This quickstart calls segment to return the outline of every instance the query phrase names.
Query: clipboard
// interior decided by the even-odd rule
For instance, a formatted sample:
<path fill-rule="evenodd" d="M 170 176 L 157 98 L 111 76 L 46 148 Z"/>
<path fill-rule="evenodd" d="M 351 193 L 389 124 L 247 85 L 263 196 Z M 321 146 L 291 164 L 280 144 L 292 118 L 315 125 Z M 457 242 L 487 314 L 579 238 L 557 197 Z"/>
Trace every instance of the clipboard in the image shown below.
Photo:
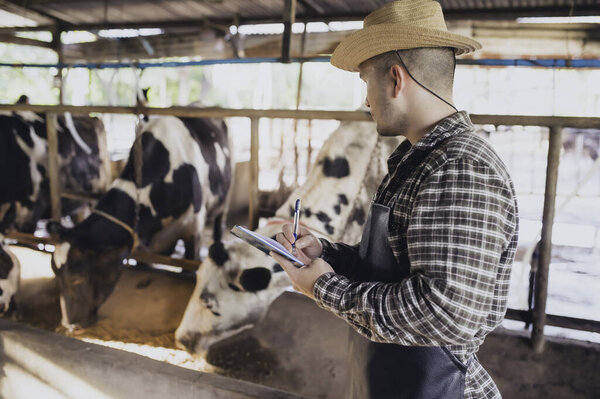
<path fill-rule="evenodd" d="M 270 238 L 257 233 L 236 224 L 231 230 L 231 233 L 259 250 L 267 255 L 272 251 L 277 253 L 284 257 L 294 264 L 296 267 L 300 267 L 304 266 L 304 263 L 294 256 L 282 245 L 278 242 Z"/>

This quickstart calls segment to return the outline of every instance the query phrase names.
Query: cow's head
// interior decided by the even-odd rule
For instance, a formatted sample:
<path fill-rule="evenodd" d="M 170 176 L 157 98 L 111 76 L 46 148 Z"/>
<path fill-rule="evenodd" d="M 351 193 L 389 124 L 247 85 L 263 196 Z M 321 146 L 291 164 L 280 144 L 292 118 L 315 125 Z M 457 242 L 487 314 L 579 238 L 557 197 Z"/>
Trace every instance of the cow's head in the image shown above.
<path fill-rule="evenodd" d="M 120 275 L 122 263 L 129 251 L 129 247 L 97 247 L 88 243 L 85 237 L 78 237 L 72 229 L 68 229 L 55 222 L 50 222 L 47 227 L 48 231 L 56 242 L 56 247 L 52 257 L 51 264 L 59 285 L 62 317 L 62 325 L 70 330 L 80 327 L 87 327 L 96 321 L 98 308 L 107 298 L 113 290 Z"/>
<path fill-rule="evenodd" d="M 183 319 L 175 334 L 177 345 L 193 353 L 204 355 L 211 344 L 252 326 L 264 316 L 270 304 L 291 284 L 287 275 L 273 259 L 245 243 L 238 241 L 225 246 L 219 241 L 210 247 L 209 256 L 202 264 L 197 273 L 197 284 L 186 309 Z M 267 226 L 259 231 L 262 234 L 272 236 L 281 230 L 281 224 Z"/>
<path fill-rule="evenodd" d="M 3 244 L 2 240 L 3 238 L 0 233 L 0 314 L 9 314 L 13 311 L 15 296 L 19 286 L 20 268 L 20 264 L 18 260 L 8 247 Z"/>

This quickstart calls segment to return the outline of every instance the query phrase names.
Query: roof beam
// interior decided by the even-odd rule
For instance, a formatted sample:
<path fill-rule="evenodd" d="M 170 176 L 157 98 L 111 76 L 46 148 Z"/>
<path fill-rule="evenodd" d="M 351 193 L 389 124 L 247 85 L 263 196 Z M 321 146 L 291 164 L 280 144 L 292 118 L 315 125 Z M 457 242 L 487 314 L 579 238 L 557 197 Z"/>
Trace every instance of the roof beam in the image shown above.
<path fill-rule="evenodd" d="M 290 63 L 290 55 L 291 41 L 292 33 L 291 28 L 295 21 L 296 9 L 297 4 L 296 0 L 284 0 L 284 9 L 283 18 L 284 30 L 282 40 L 282 63 Z"/>
<path fill-rule="evenodd" d="M 470 10 L 460 9 L 449 9 L 444 11 L 446 20 L 510 20 L 523 17 L 570 16 L 570 7 L 530 7 L 523 8 L 474 9 Z M 196 27 L 201 26 L 209 21 L 217 24 L 228 25 L 233 23 L 233 18 L 221 19 L 197 19 L 170 21 L 89 23 L 74 25 L 65 21 L 60 20 L 63 30 L 78 30 L 91 31 L 107 29 L 175 28 Z M 344 13 L 346 14 L 314 15 L 296 15 L 296 22 L 323 22 L 357 20 L 362 20 L 368 14 L 360 14 Z M 281 23 L 283 19 L 269 16 L 246 18 L 240 15 L 239 24 L 270 23 Z M 10 33 L 20 31 L 50 31 L 54 29 L 50 24 L 33 27 L 20 27 L 0 28 L 0 33 Z M 573 11 L 573 16 L 599 15 L 598 6 L 578 6 Z M 7 3 L 17 7 L 21 1 L 13 0 L 0 0 L 0 4 Z M 28 8 L 26 9 L 43 17 L 36 9 Z M 58 21 L 55 16 L 47 16 L 53 20 Z M 302 3 L 308 0 L 297 0 Z"/>
<path fill-rule="evenodd" d="M 311 11 L 317 15 L 322 15 L 326 14 L 326 10 L 315 1 L 313 0 L 298 0 L 299 3 L 303 6 Z"/>
<path fill-rule="evenodd" d="M 54 4 L 58 3 L 62 4 L 75 3 L 85 3 L 89 1 L 85 0 L 27 0 L 27 4 L 32 5 L 41 5 L 53 3 Z"/>
<path fill-rule="evenodd" d="M 53 49 L 52 43 L 47 42 L 33 39 L 20 37 L 9 34 L 0 34 L 0 42 L 13 44 L 24 45 L 39 47 L 44 48 Z"/>
<path fill-rule="evenodd" d="M 29 1 L 19 0 L 2 0 L 2 3 L 6 3 L 19 8 L 23 10 L 28 13 L 32 13 L 37 15 L 43 18 L 48 19 L 52 21 L 58 25 L 68 25 L 68 22 L 54 16 L 44 11 L 41 11 L 35 8 L 32 8 Z"/>

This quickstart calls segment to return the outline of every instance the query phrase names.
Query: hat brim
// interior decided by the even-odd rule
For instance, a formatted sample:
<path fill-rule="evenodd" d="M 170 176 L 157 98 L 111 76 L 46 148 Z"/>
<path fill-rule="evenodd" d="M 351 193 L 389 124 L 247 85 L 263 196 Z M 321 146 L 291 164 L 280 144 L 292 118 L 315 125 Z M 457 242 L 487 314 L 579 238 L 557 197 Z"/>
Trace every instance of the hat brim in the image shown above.
<path fill-rule="evenodd" d="M 347 36 L 337 47 L 331 56 L 331 64 L 341 69 L 353 72 L 358 71 L 358 66 L 363 62 L 373 57 L 389 51 L 428 47 L 447 47 L 454 48 L 456 55 L 468 54 L 482 48 L 480 43 L 468 37 L 442 30 L 410 26 L 400 26 L 396 24 L 376 24 L 362 29 Z"/>

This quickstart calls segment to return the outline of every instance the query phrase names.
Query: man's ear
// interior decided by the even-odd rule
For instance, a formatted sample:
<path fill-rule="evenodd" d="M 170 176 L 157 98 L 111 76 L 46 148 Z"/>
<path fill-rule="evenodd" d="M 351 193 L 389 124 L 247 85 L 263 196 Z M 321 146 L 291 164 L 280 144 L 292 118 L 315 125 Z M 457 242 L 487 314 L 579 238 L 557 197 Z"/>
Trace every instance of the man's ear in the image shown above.
<path fill-rule="evenodd" d="M 407 82 L 406 77 L 406 72 L 399 64 L 395 64 L 390 67 L 390 71 L 391 77 L 394 84 L 393 91 L 393 97 L 396 98 L 400 93 L 404 89 Z"/>
<path fill-rule="evenodd" d="M 63 226 L 58 222 L 53 221 L 49 221 L 46 226 L 46 230 L 54 241 L 60 241 L 60 242 L 68 240 L 70 233 L 71 229 L 69 229 Z"/>

